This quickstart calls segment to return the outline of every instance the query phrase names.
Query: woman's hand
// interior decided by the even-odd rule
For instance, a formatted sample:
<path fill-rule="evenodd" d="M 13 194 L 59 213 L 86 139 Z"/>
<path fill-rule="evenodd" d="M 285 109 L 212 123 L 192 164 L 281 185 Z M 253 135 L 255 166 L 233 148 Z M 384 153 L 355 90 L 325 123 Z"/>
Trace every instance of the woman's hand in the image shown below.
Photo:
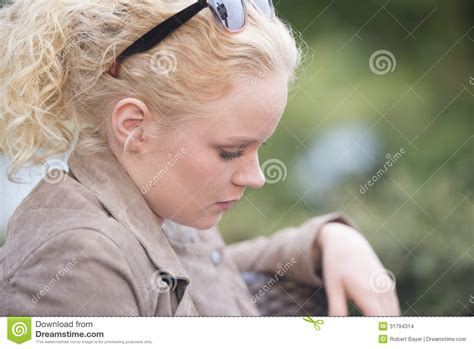
<path fill-rule="evenodd" d="M 398 299 L 396 294 L 395 283 L 386 272 L 381 262 L 366 239 L 356 230 L 346 225 L 339 223 L 327 223 L 321 230 L 316 240 L 316 244 L 322 254 L 322 268 L 325 287 L 328 298 L 330 316 L 348 316 L 347 300 L 352 300 L 365 316 L 399 316 L 400 312 Z"/>

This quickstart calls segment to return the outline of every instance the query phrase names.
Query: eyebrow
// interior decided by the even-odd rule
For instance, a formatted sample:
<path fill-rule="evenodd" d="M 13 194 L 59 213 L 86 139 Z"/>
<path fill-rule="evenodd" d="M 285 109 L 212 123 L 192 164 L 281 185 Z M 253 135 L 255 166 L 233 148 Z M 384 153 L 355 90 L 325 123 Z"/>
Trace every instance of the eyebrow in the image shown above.
<path fill-rule="evenodd" d="M 227 141 L 239 143 L 240 147 L 245 147 L 253 143 L 260 143 L 261 141 L 260 139 L 256 138 L 250 138 L 243 136 L 232 136 L 225 139 L 227 140 Z M 273 133 L 270 137 L 261 143 L 265 145 L 273 135 Z"/>
<path fill-rule="evenodd" d="M 234 142 L 247 145 L 247 144 L 256 143 L 260 141 L 259 139 L 250 138 L 244 137 L 235 136 L 231 136 L 226 139 L 228 141 Z"/>

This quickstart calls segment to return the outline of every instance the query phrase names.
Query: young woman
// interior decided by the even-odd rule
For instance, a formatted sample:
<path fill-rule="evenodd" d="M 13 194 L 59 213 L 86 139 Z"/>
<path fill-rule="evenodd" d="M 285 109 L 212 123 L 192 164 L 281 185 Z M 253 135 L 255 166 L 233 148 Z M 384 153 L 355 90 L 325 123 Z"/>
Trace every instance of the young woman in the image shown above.
<path fill-rule="evenodd" d="M 275 16 L 272 3 L 267 0 L 240 1 L 74 0 L 18 0 L 0 11 L 1 46 L 0 71 L 0 151 L 12 159 L 8 175 L 12 179 L 23 165 L 41 163 L 53 155 L 70 153 L 68 173 L 48 173 L 16 210 L 9 222 L 6 245 L 1 249 L 0 314 L 4 315 L 101 315 L 153 316 L 160 315 L 259 315 L 239 272 L 244 271 L 278 272 L 280 266 L 292 261 L 284 277 L 315 286 L 324 285 L 328 294 L 330 315 L 348 315 L 347 301 L 351 298 L 366 315 L 398 315 L 399 309 L 394 286 L 383 293 L 371 286 L 372 278 L 384 268 L 368 243 L 339 212 L 310 219 L 297 228 L 287 228 L 270 236 L 225 246 L 217 227 L 223 212 L 241 199 L 247 187 L 258 189 L 266 182 L 259 166 L 258 150 L 273 134 L 287 104 L 288 86 L 302 57 L 290 28 Z M 315 272 L 321 268 L 324 281 Z"/>

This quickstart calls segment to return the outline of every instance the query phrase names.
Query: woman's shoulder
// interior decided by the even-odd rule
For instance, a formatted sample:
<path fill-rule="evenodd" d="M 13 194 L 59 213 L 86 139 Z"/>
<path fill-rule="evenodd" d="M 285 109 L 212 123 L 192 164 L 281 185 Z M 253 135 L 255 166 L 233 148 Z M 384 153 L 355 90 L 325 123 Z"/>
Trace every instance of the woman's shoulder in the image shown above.
<path fill-rule="evenodd" d="M 94 212 L 99 212 L 96 210 L 102 208 L 100 202 L 92 195 L 88 189 L 76 180 L 65 174 L 60 181 L 54 181 L 42 179 L 24 199 L 14 212 L 9 221 L 9 225 L 8 229 L 14 229 L 17 224 L 26 224 L 25 216 L 33 218 L 29 223 L 41 220 L 43 216 L 50 221 L 56 218 L 62 218 L 69 212 L 75 211 Z"/>
<path fill-rule="evenodd" d="M 135 316 L 139 314 L 140 296 L 137 291 L 143 283 L 131 264 L 127 254 L 116 241 L 99 231 L 87 226 L 87 228 L 75 228 L 59 232 L 36 244 L 29 253 L 25 255 L 26 250 L 17 254 L 9 245 L 9 252 L 1 262 L 0 295 L 9 301 L 0 306 L 0 314 L 4 316 L 17 313 L 21 311 L 25 314 L 48 316 L 81 315 L 85 316 L 100 315 L 126 315 Z"/>
<path fill-rule="evenodd" d="M 4 276 L 12 275 L 33 255 L 40 260 L 43 254 L 45 256 L 55 250 L 61 251 L 65 255 L 72 251 L 81 251 L 89 254 L 100 253 L 105 250 L 116 248 L 125 252 L 134 245 L 130 240 L 134 237 L 127 233 L 124 227 L 114 220 L 98 200 L 83 186 L 78 182 L 67 175 L 60 183 L 52 183 L 42 180 L 22 202 L 13 214 L 8 223 L 5 245 L 0 250 L 0 262 L 3 266 Z"/>

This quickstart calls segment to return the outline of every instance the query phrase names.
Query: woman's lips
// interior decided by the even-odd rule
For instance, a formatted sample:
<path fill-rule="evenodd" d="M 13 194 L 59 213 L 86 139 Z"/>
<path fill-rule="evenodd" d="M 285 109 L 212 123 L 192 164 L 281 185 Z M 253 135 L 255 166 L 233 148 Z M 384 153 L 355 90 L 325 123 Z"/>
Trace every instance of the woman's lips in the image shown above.
<path fill-rule="evenodd" d="M 216 204 L 221 210 L 226 211 L 224 210 L 228 210 L 238 201 L 230 201 L 226 202 L 217 202 Z"/>

